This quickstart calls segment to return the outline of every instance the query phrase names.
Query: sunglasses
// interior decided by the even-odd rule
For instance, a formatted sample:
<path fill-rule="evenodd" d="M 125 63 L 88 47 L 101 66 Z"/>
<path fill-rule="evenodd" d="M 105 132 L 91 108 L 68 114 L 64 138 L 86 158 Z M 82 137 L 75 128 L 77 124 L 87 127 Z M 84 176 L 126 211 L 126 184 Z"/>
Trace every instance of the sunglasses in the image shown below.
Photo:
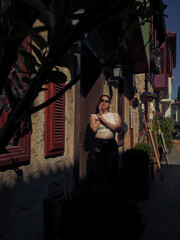
<path fill-rule="evenodd" d="M 100 102 L 104 102 L 109 103 L 109 100 L 101 99 L 100 98 Z"/>

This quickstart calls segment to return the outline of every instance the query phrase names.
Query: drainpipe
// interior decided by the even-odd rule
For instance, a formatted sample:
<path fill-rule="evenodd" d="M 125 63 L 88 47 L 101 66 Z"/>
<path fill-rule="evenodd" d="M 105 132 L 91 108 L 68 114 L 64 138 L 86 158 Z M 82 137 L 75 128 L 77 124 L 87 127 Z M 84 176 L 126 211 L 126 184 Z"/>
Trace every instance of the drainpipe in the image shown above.
<path fill-rule="evenodd" d="M 79 80 L 75 87 L 75 113 L 74 111 L 75 117 L 74 115 L 75 120 L 75 124 L 74 139 L 74 169 L 75 185 L 77 186 L 79 182 L 79 178 L 80 170 L 79 172 L 80 164 L 80 123 L 79 125 L 80 121 L 80 82 Z M 75 51 L 75 70 L 74 68 L 75 72 L 74 71 L 75 76 L 79 74 L 81 71 L 81 56 L 80 52 L 76 51 L 78 52 Z M 80 40 L 75 43 L 74 44 L 75 49 L 77 50 L 81 49 L 81 42 Z"/>
<path fill-rule="evenodd" d="M 145 73 L 145 92 L 148 92 L 148 75 L 149 74 Z M 145 114 L 146 122 L 148 122 L 148 102 L 145 102 Z"/>

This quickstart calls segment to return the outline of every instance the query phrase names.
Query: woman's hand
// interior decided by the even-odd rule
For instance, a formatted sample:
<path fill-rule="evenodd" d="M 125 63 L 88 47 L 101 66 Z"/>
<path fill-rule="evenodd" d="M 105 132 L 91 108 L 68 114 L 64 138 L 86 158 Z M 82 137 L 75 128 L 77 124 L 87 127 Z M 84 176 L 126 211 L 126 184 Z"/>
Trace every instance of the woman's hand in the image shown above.
<path fill-rule="evenodd" d="M 96 132 L 99 127 L 99 126 L 101 122 L 102 121 L 98 118 L 98 114 L 96 119 L 95 117 L 94 119 L 94 117 L 92 114 L 90 117 L 90 127 L 94 133 L 95 132 Z"/>
<path fill-rule="evenodd" d="M 102 115 L 101 103 L 100 105 L 99 103 L 99 115 Z"/>
<path fill-rule="evenodd" d="M 98 117 L 101 123 L 112 131 L 117 132 L 118 132 L 121 126 L 121 119 L 119 115 L 118 115 L 117 119 L 116 124 L 114 124 L 110 122 L 105 119 L 104 119 L 102 115 L 98 115 Z"/>
<path fill-rule="evenodd" d="M 105 120 L 102 115 L 103 113 L 101 108 L 101 104 L 99 104 L 99 113 L 97 115 L 98 119 L 97 117 L 97 121 L 104 122 Z"/>
<path fill-rule="evenodd" d="M 100 113 L 96 116 L 98 117 L 97 120 L 97 121 L 104 122 L 105 120 L 101 114 Z"/>
<path fill-rule="evenodd" d="M 105 120 L 102 115 L 103 113 L 102 109 L 101 108 L 101 104 L 99 104 L 99 113 L 97 115 L 98 119 L 97 117 L 97 121 L 104 122 Z"/>

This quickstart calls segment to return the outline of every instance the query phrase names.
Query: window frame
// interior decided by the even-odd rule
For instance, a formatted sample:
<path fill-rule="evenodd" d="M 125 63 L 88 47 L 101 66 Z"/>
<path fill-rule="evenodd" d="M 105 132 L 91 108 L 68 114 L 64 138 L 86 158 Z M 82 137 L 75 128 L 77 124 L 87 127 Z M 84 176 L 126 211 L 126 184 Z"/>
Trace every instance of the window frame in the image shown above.
<path fill-rule="evenodd" d="M 4 153 L 0 154 L 0 168 L 7 167 L 11 166 L 16 165 L 16 166 L 23 163 L 24 164 L 30 163 L 30 133 L 29 133 L 24 136 L 24 137 L 19 139 L 19 143 L 18 146 L 9 146 L 6 148 L 7 152 L 8 153 Z"/>
<path fill-rule="evenodd" d="M 0 170 L 8 168 L 13 168 L 14 166 L 17 167 L 17 166 L 26 164 L 30 163 L 31 151 L 30 153 L 31 144 L 30 140 L 31 138 L 31 134 L 30 132 L 26 134 L 25 135 L 25 136 L 21 138 L 19 138 L 19 141 L 17 146 L 9 145 L 6 148 L 6 152 L 0 154 Z M 26 47 L 27 51 L 31 53 L 31 49 L 29 45 L 26 42 L 31 43 L 31 39 L 28 35 L 24 40 L 22 44 Z M 3 120 L 4 122 L 4 118 L 7 113 L 5 111 L 3 112 L 1 116 Z M 21 67 L 24 67 L 22 62 L 20 62 Z M 4 113 L 4 116 L 2 116 L 3 115 Z"/>

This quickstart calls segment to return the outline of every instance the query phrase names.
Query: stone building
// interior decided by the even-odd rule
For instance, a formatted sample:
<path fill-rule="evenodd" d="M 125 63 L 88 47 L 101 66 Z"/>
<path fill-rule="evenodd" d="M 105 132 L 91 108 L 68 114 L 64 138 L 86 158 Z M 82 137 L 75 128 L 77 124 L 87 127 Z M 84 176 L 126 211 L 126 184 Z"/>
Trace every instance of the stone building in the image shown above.
<path fill-rule="evenodd" d="M 173 119 L 178 122 L 179 125 L 180 123 L 180 102 L 178 101 L 173 103 L 172 102 L 171 109 L 171 114 Z"/>
<path fill-rule="evenodd" d="M 111 111 L 120 113 L 121 118 L 128 124 L 128 131 L 123 139 L 116 137 L 119 147 L 119 153 L 131 148 L 140 140 L 139 138 L 143 125 L 143 118 L 145 114 L 154 114 L 149 110 L 155 111 L 157 103 L 152 106 L 146 104 L 142 101 L 141 94 L 148 89 L 149 91 L 153 92 L 154 83 L 150 73 L 155 65 L 153 65 L 155 59 L 151 59 L 150 51 L 152 50 L 149 41 L 150 26 L 146 23 L 143 27 L 137 24 L 133 30 L 133 41 L 127 53 L 127 59 L 132 61 L 129 65 L 122 64 L 116 60 L 114 65 L 119 68 L 120 72 L 118 78 L 114 75 L 109 67 L 105 66 L 94 69 L 94 65 L 99 65 L 100 59 L 97 58 L 97 52 L 103 53 L 106 57 L 111 55 L 113 51 L 110 47 L 105 52 L 105 35 L 109 37 L 113 44 L 118 42 L 116 42 L 122 30 L 121 22 L 114 21 L 104 29 L 100 29 L 99 33 L 101 37 L 100 48 L 97 47 L 97 35 L 93 32 L 88 32 L 86 37 L 78 44 L 82 51 L 77 51 L 74 55 L 73 62 L 69 68 L 59 67 L 58 71 L 63 72 L 67 78 L 67 85 L 88 63 L 88 67 L 93 69 L 84 77 L 79 80 L 76 85 L 69 89 L 61 98 L 51 105 L 37 112 L 32 115 L 32 133 L 27 134 L 21 138 L 17 146 L 8 145 L 8 153 L 0 155 L 0 165 L 1 169 L 0 176 L 0 213 L 1 217 L 0 222 L 0 238 L 7 240 L 27 239 L 44 240 L 43 211 L 43 201 L 54 194 L 61 192 L 65 194 L 69 191 L 81 180 L 86 179 L 87 173 L 87 159 L 88 151 L 91 146 L 91 142 L 87 141 L 90 114 L 95 112 L 99 98 L 103 94 L 108 94 L 112 97 Z M 50 83 L 45 91 L 40 92 L 34 103 L 34 107 L 38 106 L 46 100 L 50 98 L 58 91 L 63 88 L 66 84 L 54 84 Z M 151 29 L 155 32 L 163 32 L 161 25 L 156 25 Z M 157 40 L 161 42 L 164 37 L 163 33 L 157 36 Z M 112 26 L 116 29 L 114 35 L 110 34 Z M 37 27 L 41 24 L 38 20 Z M 45 33 L 44 38 L 48 36 Z"/>

